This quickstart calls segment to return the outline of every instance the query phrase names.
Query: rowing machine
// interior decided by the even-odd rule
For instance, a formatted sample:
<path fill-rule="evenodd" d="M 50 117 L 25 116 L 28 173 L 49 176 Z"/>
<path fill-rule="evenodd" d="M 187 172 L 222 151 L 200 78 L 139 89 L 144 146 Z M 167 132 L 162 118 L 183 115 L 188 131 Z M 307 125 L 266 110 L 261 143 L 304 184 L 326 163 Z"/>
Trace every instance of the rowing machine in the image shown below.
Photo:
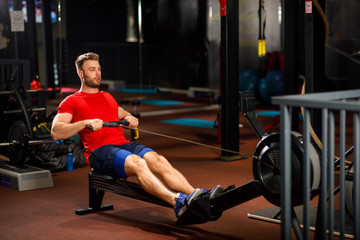
<path fill-rule="evenodd" d="M 251 95 L 246 94 L 241 98 L 244 115 L 249 121 L 260 139 L 255 151 L 253 158 L 253 168 L 254 180 L 247 183 L 239 187 L 232 185 L 227 188 L 220 194 L 210 199 L 204 194 L 193 200 L 184 213 L 179 218 L 176 223 L 179 225 L 204 223 L 208 221 L 214 221 L 221 217 L 222 212 L 243 203 L 253 199 L 262 195 L 269 201 L 275 205 L 280 206 L 280 138 L 278 133 L 267 134 L 262 128 L 252 111 L 253 105 Z M 139 184 L 130 182 L 125 179 L 117 179 L 112 177 L 91 172 L 88 176 L 89 178 L 89 208 L 76 210 L 76 214 L 80 215 L 92 212 L 114 209 L 112 205 L 101 205 L 105 191 L 111 192 L 163 206 L 170 207 L 170 206 L 157 198 L 145 192 Z M 293 193 L 294 206 L 302 204 L 302 185 L 302 156 L 304 152 L 301 134 L 293 132 L 291 140 L 292 142 L 292 164 L 295 170 L 292 181 L 293 189 L 297 189 Z M 320 166 L 320 162 L 318 153 L 315 147 L 311 146 L 311 165 L 313 179 L 311 185 L 313 190 L 312 197 L 316 195 L 319 186 Z M 128 122 L 104 123 L 104 126 L 117 126 L 122 125 L 127 126 Z"/>

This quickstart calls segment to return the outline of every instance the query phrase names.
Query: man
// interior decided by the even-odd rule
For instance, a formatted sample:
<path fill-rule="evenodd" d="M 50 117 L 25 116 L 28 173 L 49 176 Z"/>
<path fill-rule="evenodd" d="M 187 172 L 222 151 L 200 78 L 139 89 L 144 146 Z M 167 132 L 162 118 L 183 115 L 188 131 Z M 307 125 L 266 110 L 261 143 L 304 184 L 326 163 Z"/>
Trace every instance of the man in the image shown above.
<path fill-rule="evenodd" d="M 118 121 L 122 119 L 126 120 L 130 123 L 129 127 L 137 127 L 139 123 L 137 118 L 133 117 L 130 113 L 119 107 L 116 101 L 109 93 L 98 90 L 101 83 L 101 67 L 99 63 L 99 55 L 90 52 L 78 56 L 75 62 L 77 73 L 81 81 L 81 85 L 80 90 L 64 99 L 60 104 L 52 124 L 51 134 L 54 140 L 65 139 L 70 137 L 78 133 L 85 147 L 87 156 L 93 169 L 98 172 L 121 177 L 136 176 L 143 189 L 149 193 L 168 203 L 174 207 L 177 218 L 186 210 L 186 206 L 195 198 L 204 193 L 212 196 L 222 190 L 222 187 L 218 185 L 212 191 L 202 190 L 198 188 L 195 189 L 180 172 L 173 168 L 164 156 L 160 155 L 150 148 L 144 146 L 136 142 L 129 142 L 125 137 L 121 127 L 103 127 L 103 122 L 107 122 Z M 163 182 L 158 178 L 155 174 L 162 178 Z"/>

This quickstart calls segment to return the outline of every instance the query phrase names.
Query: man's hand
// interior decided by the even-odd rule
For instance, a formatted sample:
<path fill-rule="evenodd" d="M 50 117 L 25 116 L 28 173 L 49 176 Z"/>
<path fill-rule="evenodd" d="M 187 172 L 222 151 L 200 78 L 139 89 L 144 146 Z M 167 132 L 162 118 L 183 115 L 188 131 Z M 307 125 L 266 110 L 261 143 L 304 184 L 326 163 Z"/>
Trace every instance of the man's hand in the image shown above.
<path fill-rule="evenodd" d="M 137 118 L 133 116 L 127 116 L 123 119 L 129 122 L 129 126 L 132 127 L 136 127 L 138 126 L 139 122 L 138 118 Z"/>
<path fill-rule="evenodd" d="M 89 128 L 90 128 L 91 125 L 91 130 L 96 131 L 100 130 L 103 126 L 103 120 L 99 119 L 92 119 L 90 120 L 86 120 L 86 127 Z"/>

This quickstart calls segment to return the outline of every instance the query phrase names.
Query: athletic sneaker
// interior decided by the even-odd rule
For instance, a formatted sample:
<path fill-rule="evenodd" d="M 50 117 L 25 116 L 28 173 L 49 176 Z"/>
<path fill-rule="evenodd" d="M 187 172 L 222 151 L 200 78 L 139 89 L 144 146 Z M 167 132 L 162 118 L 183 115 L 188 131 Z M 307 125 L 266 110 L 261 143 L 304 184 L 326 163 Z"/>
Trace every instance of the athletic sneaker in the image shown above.
<path fill-rule="evenodd" d="M 192 201 L 192 200 L 197 198 L 198 196 L 202 194 L 202 191 L 198 188 L 191 193 L 192 194 L 187 195 L 183 193 L 178 193 L 178 196 L 174 198 L 176 202 L 175 213 L 178 219 L 182 214 L 183 214 Z"/>
<path fill-rule="evenodd" d="M 223 191 L 223 187 L 220 185 L 218 185 L 212 189 L 209 193 L 209 197 L 210 199 L 213 198 L 218 195 Z"/>
<path fill-rule="evenodd" d="M 179 192 L 175 198 L 176 204 L 175 208 L 175 212 L 179 211 L 180 210 L 176 210 L 178 209 L 185 205 L 185 203 L 186 197 L 189 195 Z"/>
<path fill-rule="evenodd" d="M 223 191 L 223 187 L 220 185 L 218 185 L 211 190 L 210 191 L 206 189 L 202 189 L 202 193 L 204 194 L 204 197 L 209 197 L 210 199 L 213 198 L 219 194 Z"/>
<path fill-rule="evenodd" d="M 201 189 L 201 190 L 205 197 L 210 191 L 207 189 Z"/>

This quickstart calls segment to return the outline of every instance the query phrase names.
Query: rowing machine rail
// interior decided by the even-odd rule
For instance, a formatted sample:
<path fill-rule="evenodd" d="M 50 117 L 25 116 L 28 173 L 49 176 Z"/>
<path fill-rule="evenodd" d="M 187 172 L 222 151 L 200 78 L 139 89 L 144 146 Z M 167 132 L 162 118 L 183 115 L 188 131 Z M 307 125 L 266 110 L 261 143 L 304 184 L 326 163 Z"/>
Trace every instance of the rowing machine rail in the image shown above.
<path fill-rule="evenodd" d="M 184 225 L 204 223 L 208 221 L 214 221 L 221 217 L 223 211 L 262 195 L 258 190 L 259 185 L 257 181 L 252 181 L 248 183 L 236 188 L 232 185 L 230 186 L 221 193 L 213 198 L 209 199 L 208 197 L 202 196 L 193 200 L 186 210 L 177 221 L 175 225 Z M 172 206 L 148 193 L 137 183 L 129 181 L 125 178 L 118 178 L 107 175 L 98 174 L 93 171 L 88 174 L 89 184 L 89 207 L 82 209 L 76 209 L 75 212 L 78 215 L 82 215 L 100 211 L 113 210 L 114 208 L 112 204 L 106 204 L 102 205 L 102 203 L 105 192 L 109 192 L 147 202 L 166 207 L 172 208 Z"/>
<path fill-rule="evenodd" d="M 89 207 L 87 208 L 74 210 L 77 215 L 81 215 L 94 212 L 108 210 L 113 210 L 113 205 L 107 204 L 103 206 L 102 203 L 105 191 L 140 200 L 167 207 L 172 207 L 172 206 L 148 193 L 138 184 L 133 182 L 127 181 L 127 178 L 118 178 L 107 175 L 98 174 L 93 171 L 88 174 L 89 186 Z"/>

